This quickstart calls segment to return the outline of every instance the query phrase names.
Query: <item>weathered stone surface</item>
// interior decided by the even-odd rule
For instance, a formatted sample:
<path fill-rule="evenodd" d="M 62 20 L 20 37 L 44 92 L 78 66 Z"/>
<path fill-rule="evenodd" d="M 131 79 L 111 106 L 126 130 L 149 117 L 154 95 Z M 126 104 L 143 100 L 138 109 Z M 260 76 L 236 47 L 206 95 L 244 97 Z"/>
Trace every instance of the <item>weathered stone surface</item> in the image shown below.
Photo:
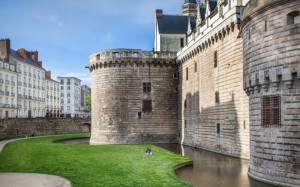
<path fill-rule="evenodd" d="M 177 94 L 176 87 L 177 80 L 173 77 L 176 70 L 174 53 L 163 53 L 155 54 L 151 52 L 136 50 L 108 50 L 90 55 L 90 67 L 92 67 L 92 127 L 91 144 L 118 144 L 155 142 L 166 143 L 177 142 Z M 142 106 L 143 100 L 152 100 L 152 112 L 142 112 Z M 151 93 L 143 93 L 143 83 L 151 83 Z"/>
<path fill-rule="evenodd" d="M 249 172 L 250 176 L 261 180 L 265 180 L 279 185 L 296 186 L 300 185 L 299 151 L 300 143 L 300 99 L 299 95 L 300 91 L 300 83 L 299 79 L 300 71 L 300 27 L 299 23 L 291 24 L 289 19 L 288 14 L 294 11 L 299 11 L 300 7 L 300 1 L 294 0 L 256 0 L 249 3 L 245 8 L 241 34 L 244 42 L 244 80 L 245 90 L 248 94 L 250 98 L 250 149 L 251 159 Z M 279 95 L 281 99 L 280 127 L 264 128 L 262 125 L 261 111 L 262 107 L 261 98 L 270 95 Z"/>
<path fill-rule="evenodd" d="M 86 133 L 90 132 L 90 119 L 84 119 L 78 118 L 74 119 L 68 118 L 35 118 L 29 119 L 4 119 L 0 120 L 0 139 L 4 139 L 31 136 L 55 135 L 57 134 L 80 133 Z"/>

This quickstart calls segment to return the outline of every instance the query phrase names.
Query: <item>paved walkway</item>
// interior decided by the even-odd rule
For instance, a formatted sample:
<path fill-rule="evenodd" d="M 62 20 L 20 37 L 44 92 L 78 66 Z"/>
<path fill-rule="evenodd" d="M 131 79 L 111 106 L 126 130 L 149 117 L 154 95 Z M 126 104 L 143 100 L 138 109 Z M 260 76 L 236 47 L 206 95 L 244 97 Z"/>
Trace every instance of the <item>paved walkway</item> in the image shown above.
<path fill-rule="evenodd" d="M 0 171 L 0 187 L 70 187 L 72 186 L 70 182 L 70 181 L 58 176 L 41 174 L 21 173 L 1 173 Z M 13 141 L 22 140 L 20 139 L 12 139 L 14 140 L 10 140 L 0 141 L 0 152 L 1 152 L 5 145 Z"/>

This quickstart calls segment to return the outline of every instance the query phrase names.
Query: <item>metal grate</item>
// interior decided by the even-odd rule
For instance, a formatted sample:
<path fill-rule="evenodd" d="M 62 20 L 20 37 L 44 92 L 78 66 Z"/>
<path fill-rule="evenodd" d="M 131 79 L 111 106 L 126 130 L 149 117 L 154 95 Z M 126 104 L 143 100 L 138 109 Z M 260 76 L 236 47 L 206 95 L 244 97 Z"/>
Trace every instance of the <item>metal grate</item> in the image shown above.
<path fill-rule="evenodd" d="M 142 111 L 145 112 L 151 112 L 152 110 L 152 100 L 143 100 L 142 107 Z"/>
<path fill-rule="evenodd" d="M 262 108 L 261 109 L 261 119 L 262 127 L 267 128 L 279 128 L 281 125 L 281 104 L 281 100 L 279 95 L 273 95 L 271 96 L 263 96 L 261 99 Z"/>

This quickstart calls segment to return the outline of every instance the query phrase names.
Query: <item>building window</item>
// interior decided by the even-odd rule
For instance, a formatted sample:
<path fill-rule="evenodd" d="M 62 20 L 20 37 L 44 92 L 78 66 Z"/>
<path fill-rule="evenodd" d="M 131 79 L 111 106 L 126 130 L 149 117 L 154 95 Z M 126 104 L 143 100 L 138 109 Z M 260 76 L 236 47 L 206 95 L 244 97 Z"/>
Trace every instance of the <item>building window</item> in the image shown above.
<path fill-rule="evenodd" d="M 217 134 L 220 134 L 220 123 L 217 123 L 216 127 L 217 129 Z"/>
<path fill-rule="evenodd" d="M 194 64 L 195 72 L 197 72 L 197 63 Z"/>
<path fill-rule="evenodd" d="M 261 119 L 262 127 L 267 128 L 274 128 L 278 127 L 279 128 L 281 124 L 280 125 L 281 117 L 281 108 L 280 103 L 281 105 L 281 100 L 279 95 L 274 95 L 270 96 L 263 96 L 261 99 L 261 105 L 262 103 L 261 110 Z"/>
<path fill-rule="evenodd" d="M 180 46 L 181 48 L 184 47 L 184 38 L 180 38 Z"/>
<path fill-rule="evenodd" d="M 188 80 L 188 68 L 186 68 L 186 80 Z"/>
<path fill-rule="evenodd" d="M 215 69 L 218 65 L 218 54 L 216 50 L 214 53 L 214 67 Z"/>
<path fill-rule="evenodd" d="M 265 32 L 267 32 L 268 27 L 268 23 L 266 19 L 265 21 Z"/>
<path fill-rule="evenodd" d="M 177 79 L 177 75 L 179 75 L 177 73 L 173 73 L 173 79 Z"/>
<path fill-rule="evenodd" d="M 146 93 L 150 93 L 151 91 L 151 83 L 143 83 L 143 92 Z"/>
<path fill-rule="evenodd" d="M 64 80 L 62 78 L 60 82 L 62 84 L 64 84 Z"/>
<path fill-rule="evenodd" d="M 187 100 L 185 98 L 184 103 L 184 108 L 187 108 Z"/>
<path fill-rule="evenodd" d="M 151 112 L 152 110 L 152 100 L 143 100 L 142 107 L 142 111 L 145 112 Z"/>
<path fill-rule="evenodd" d="M 100 60 L 100 54 L 97 54 L 96 56 L 96 60 Z"/>
<path fill-rule="evenodd" d="M 67 90 L 70 90 L 70 86 L 67 86 Z"/>
<path fill-rule="evenodd" d="M 294 12 L 289 12 L 291 13 L 287 14 L 287 23 L 288 25 L 293 24 L 299 24 L 300 22 L 300 15 L 299 11 L 292 11 Z"/>
<path fill-rule="evenodd" d="M 251 32 L 249 28 L 248 33 L 248 40 L 252 39 L 251 38 Z"/>
<path fill-rule="evenodd" d="M 215 92 L 215 103 L 219 103 L 220 101 L 219 96 L 219 92 Z"/>

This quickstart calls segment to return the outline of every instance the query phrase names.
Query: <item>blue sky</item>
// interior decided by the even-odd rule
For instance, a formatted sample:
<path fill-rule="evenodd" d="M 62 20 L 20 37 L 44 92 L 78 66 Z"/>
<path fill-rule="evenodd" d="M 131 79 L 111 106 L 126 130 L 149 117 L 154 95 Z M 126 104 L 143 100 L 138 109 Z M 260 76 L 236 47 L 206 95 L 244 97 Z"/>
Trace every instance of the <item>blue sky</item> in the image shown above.
<path fill-rule="evenodd" d="M 156 9 L 163 9 L 165 14 L 181 14 L 181 6 L 185 0 L 0 0 L 0 38 L 11 38 L 11 48 L 16 50 L 20 48 L 24 48 L 30 51 L 35 50 L 39 50 L 39 60 L 43 61 L 43 67 L 48 70 L 52 70 L 52 77 L 54 80 L 58 76 L 75 76 L 81 79 L 83 83 L 90 85 L 90 72 L 83 67 L 88 66 L 89 55 L 94 52 L 106 49 L 121 48 L 132 48 L 137 49 L 152 50 L 154 43 L 154 14 Z"/>

